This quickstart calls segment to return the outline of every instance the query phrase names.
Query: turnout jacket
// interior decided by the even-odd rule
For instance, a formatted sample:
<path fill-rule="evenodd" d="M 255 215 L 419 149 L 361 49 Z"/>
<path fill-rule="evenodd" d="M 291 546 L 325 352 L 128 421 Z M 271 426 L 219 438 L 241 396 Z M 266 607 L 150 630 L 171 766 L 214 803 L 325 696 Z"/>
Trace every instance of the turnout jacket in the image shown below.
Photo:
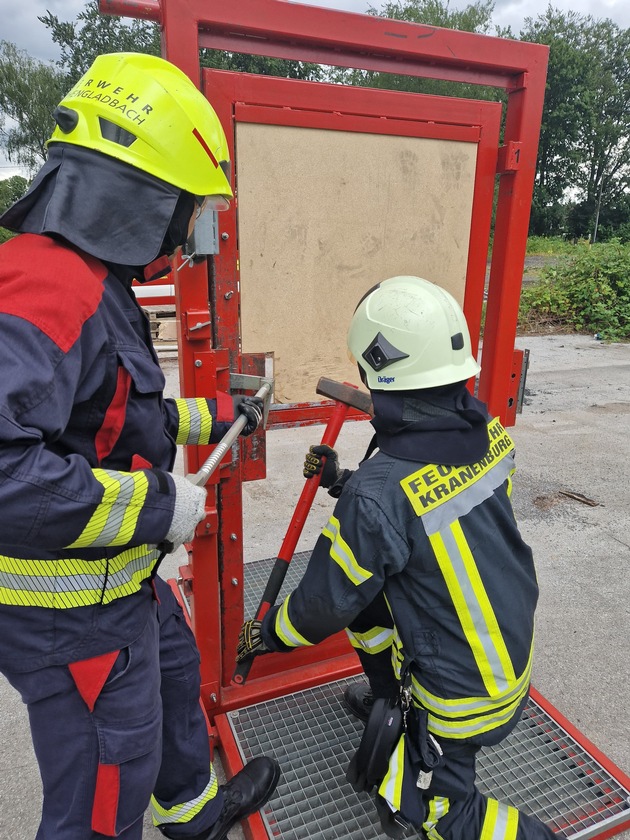
<path fill-rule="evenodd" d="M 515 724 L 527 699 L 532 661 L 534 614 L 538 593 L 532 554 L 518 531 L 509 498 L 514 467 L 512 440 L 496 418 L 488 422 L 489 449 L 478 462 L 459 466 L 419 463 L 394 457 L 380 451 L 363 463 L 347 482 L 332 515 L 317 542 L 302 581 L 283 603 L 269 612 L 263 622 L 263 640 L 274 651 L 315 644 L 349 625 L 382 591 L 392 616 L 392 626 L 350 636 L 354 646 L 375 653 L 391 647 L 393 667 L 398 677 L 403 659 L 411 660 L 413 702 L 427 710 L 429 730 L 439 738 L 483 744 L 497 743 Z"/>
<path fill-rule="evenodd" d="M 159 553 L 155 546 L 163 540 L 171 524 L 175 495 L 171 476 L 177 444 L 205 444 L 220 439 L 233 420 L 232 399 L 225 394 L 213 399 L 163 399 L 164 378 L 151 342 L 149 324 L 131 289 L 131 276 L 122 280 L 101 262 L 44 235 L 22 234 L 0 247 L 0 591 L 0 664 L 21 671 L 84 659 L 125 646 L 139 636 L 150 613 L 152 596 L 151 577 Z"/>

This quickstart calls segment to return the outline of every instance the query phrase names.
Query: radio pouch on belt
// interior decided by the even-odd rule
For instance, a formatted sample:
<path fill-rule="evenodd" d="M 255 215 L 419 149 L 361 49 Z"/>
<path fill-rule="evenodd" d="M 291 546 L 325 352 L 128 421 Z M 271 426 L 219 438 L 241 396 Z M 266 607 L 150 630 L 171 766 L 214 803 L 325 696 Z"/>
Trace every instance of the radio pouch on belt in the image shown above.
<path fill-rule="evenodd" d="M 393 698 L 375 698 L 360 744 L 347 769 L 346 778 L 356 792 L 371 792 L 376 787 L 376 804 L 383 831 L 391 838 L 402 838 L 409 827 L 409 821 L 399 812 L 393 812 L 383 798 L 378 794 L 378 790 L 389 769 L 391 755 L 398 745 L 402 734 L 406 733 L 405 744 L 409 762 L 405 761 L 405 767 L 410 766 L 413 770 L 415 786 L 422 790 L 427 789 L 431 781 L 433 769 L 443 762 L 442 751 L 438 743 L 427 730 L 427 711 L 411 704 L 411 685 L 410 662 L 406 661 L 403 665 L 399 695 Z"/>
<path fill-rule="evenodd" d="M 373 788 L 379 786 L 388 769 L 390 757 L 396 746 L 403 731 L 403 711 L 399 698 L 375 698 L 359 747 L 347 767 L 346 778 L 356 792 L 371 792 Z"/>

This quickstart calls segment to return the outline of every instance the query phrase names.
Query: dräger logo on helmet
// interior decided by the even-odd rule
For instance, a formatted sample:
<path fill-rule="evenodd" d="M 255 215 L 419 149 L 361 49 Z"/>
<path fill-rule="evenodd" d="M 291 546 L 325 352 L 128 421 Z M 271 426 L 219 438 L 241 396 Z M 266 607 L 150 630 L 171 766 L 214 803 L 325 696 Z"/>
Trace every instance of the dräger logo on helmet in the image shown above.
<path fill-rule="evenodd" d="M 394 382 L 396 377 L 378 376 L 378 383 L 385 384 L 390 384 Z"/>
<path fill-rule="evenodd" d="M 124 86 L 116 86 L 112 88 L 112 84 L 104 80 L 98 80 L 94 86 L 94 79 L 82 80 L 67 96 L 68 100 L 74 97 L 87 99 L 96 101 L 124 114 L 135 123 L 140 125 L 144 122 L 146 117 L 153 109 L 152 105 L 138 103 L 139 97 L 132 92 L 126 93 Z"/>

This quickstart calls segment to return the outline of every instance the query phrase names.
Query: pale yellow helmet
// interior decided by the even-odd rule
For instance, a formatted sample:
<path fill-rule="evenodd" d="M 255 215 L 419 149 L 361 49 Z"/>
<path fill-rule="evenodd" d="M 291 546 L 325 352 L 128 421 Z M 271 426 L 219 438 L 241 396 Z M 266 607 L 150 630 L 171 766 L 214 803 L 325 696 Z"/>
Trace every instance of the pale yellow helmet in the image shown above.
<path fill-rule="evenodd" d="M 215 196 L 214 209 L 226 209 L 232 196 L 228 145 L 223 128 L 213 108 L 203 95 L 179 68 L 159 57 L 136 53 L 115 53 L 98 56 L 90 68 L 62 100 L 54 115 L 57 125 L 49 141 L 72 144 L 107 154 L 196 196 Z"/>
<path fill-rule="evenodd" d="M 469 331 L 463 311 L 450 293 L 435 284 L 418 277 L 398 276 L 384 281 L 370 290 L 359 303 L 352 318 L 348 334 L 348 349 L 361 369 L 365 383 L 370 390 L 399 391 L 431 388 L 467 380 L 479 372 L 480 367 L 472 355 Z"/>

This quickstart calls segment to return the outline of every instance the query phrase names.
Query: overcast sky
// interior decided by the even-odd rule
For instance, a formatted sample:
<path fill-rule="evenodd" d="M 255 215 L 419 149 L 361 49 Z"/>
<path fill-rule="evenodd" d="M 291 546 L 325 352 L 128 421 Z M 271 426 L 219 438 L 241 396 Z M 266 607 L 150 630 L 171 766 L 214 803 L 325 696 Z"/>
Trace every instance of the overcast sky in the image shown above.
<path fill-rule="evenodd" d="M 63 21 L 75 21 L 77 14 L 85 7 L 85 0 L 0 0 L 0 39 L 15 43 L 17 47 L 37 59 L 54 61 L 58 56 L 58 48 L 51 40 L 49 31 L 37 18 L 49 10 Z M 584 15 L 592 15 L 595 19 L 610 18 L 622 28 L 630 28 L 630 0 L 557 0 L 551 4 L 556 8 L 567 11 L 571 10 Z M 515 34 L 520 33 L 525 17 L 535 17 L 546 9 L 548 0 L 495 0 L 493 22 L 497 27 L 511 25 Z M 309 4 L 357 12 L 365 12 L 371 0 L 310 0 Z M 8 169 L 8 164 L 0 152 L 0 178 L 15 173 Z M 469 4 L 468 0 L 450 0 L 450 9 L 464 8 Z M 372 0 L 372 5 L 378 8 L 383 4 L 377 0 Z"/>
<path fill-rule="evenodd" d="M 14 43 L 34 57 L 43 60 L 54 60 L 57 56 L 57 47 L 51 42 L 49 30 L 36 19 L 48 10 L 64 21 L 73 21 L 85 5 L 84 0 L 0 0 L 0 38 Z M 573 10 L 578 13 L 592 16 L 597 19 L 609 17 L 622 28 L 630 28 L 630 0 L 557 0 L 551 5 L 562 10 Z M 511 25 L 515 35 L 519 33 L 525 17 L 530 16 L 534 17 L 546 10 L 548 0 L 495 0 L 493 23 L 500 26 Z M 356 12 L 365 12 L 371 0 L 310 0 L 309 5 L 316 5 Z M 467 0 L 450 0 L 450 9 L 464 8 L 469 4 Z M 380 7 L 382 3 L 373 0 L 372 5 Z"/>

